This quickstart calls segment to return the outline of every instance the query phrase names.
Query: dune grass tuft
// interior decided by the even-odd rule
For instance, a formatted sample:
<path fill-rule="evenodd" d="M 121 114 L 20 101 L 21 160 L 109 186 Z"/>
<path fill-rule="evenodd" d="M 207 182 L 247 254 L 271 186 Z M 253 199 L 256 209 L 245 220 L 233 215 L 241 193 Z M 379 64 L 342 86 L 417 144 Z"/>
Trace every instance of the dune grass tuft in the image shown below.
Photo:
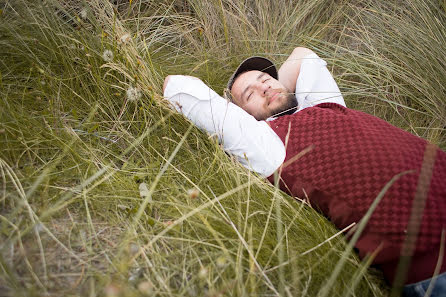
<path fill-rule="evenodd" d="M 378 116 L 445 147 L 444 51 L 445 10 L 433 1 L 409 1 L 403 7 L 395 7 L 385 1 L 358 2 L 326 0 L 272 1 L 195 0 L 127 1 L 55 1 L 6 1 L 0 2 L 0 291 L 7 296 L 74 296 L 266 296 L 318 296 L 321 292 L 330 296 L 384 296 L 388 290 L 378 271 L 368 268 L 371 259 L 360 262 L 339 231 L 305 202 L 286 195 L 242 167 L 224 153 L 218 143 L 168 107 L 161 90 L 164 77 L 169 74 L 186 74 L 198 76 L 221 94 L 231 72 L 240 60 L 251 55 L 265 55 L 280 64 L 297 45 L 310 47 L 329 62 L 349 104 Z M 332 274 L 339 260 L 343 264 Z"/>

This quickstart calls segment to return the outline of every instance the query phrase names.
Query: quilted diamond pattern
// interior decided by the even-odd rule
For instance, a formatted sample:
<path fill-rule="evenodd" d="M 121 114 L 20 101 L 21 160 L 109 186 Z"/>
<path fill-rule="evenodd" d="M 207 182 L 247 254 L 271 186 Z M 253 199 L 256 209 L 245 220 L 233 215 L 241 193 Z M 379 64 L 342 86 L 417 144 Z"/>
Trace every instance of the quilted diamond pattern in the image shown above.
<path fill-rule="evenodd" d="M 313 150 L 281 170 L 282 190 L 291 189 L 290 195 L 302 196 L 306 193 L 312 203 L 331 219 L 338 228 L 342 228 L 361 219 L 381 190 L 395 175 L 408 170 L 414 171 L 403 176 L 393 184 L 379 204 L 368 223 L 367 227 L 357 244 L 361 256 L 373 251 L 381 245 L 381 251 L 375 259 L 375 263 L 382 263 L 399 257 L 401 247 L 407 232 L 407 228 L 427 141 L 400 129 L 376 117 L 332 103 L 325 103 L 309 108 L 292 115 L 283 116 L 270 123 L 273 130 L 277 133 L 284 143 L 286 135 L 290 133 L 286 150 L 287 154 L 285 162 L 309 146 L 314 145 Z M 439 246 L 442 229 L 446 227 L 446 153 L 438 150 L 416 246 L 416 253 L 425 253 Z"/>

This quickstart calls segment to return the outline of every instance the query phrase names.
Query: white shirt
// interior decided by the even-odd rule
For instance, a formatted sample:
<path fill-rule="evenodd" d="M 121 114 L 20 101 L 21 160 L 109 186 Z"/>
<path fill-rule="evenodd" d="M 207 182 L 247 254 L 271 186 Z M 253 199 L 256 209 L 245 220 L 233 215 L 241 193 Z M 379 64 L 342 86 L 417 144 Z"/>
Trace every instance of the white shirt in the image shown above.
<path fill-rule="evenodd" d="M 221 97 L 200 80 L 196 78 L 178 75 L 171 76 L 164 91 L 164 97 L 168 99 L 176 110 L 188 118 L 201 129 L 206 131 L 212 135 L 217 135 L 225 150 L 236 157 L 245 167 L 264 176 L 270 176 L 284 161 L 286 152 L 283 142 L 265 121 L 258 121 L 252 116 L 236 105 Z M 298 104 L 298 112 L 305 108 L 311 107 L 324 102 L 333 102 L 345 106 L 345 102 L 335 81 L 326 67 L 326 62 L 313 53 L 304 57 L 296 84 L 295 94 Z M 275 118 L 270 118 L 266 120 L 271 122 Z"/>

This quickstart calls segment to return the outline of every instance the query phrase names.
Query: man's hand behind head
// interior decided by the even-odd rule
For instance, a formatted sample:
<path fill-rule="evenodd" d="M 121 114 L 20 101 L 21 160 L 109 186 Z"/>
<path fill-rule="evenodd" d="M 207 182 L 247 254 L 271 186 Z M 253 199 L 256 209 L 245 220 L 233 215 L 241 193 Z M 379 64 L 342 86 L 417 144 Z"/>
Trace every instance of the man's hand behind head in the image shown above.
<path fill-rule="evenodd" d="M 295 92 L 296 84 L 300 71 L 301 63 L 302 65 L 303 58 L 313 53 L 310 49 L 302 47 L 296 47 L 291 54 L 278 70 L 279 80 L 290 92 Z"/>

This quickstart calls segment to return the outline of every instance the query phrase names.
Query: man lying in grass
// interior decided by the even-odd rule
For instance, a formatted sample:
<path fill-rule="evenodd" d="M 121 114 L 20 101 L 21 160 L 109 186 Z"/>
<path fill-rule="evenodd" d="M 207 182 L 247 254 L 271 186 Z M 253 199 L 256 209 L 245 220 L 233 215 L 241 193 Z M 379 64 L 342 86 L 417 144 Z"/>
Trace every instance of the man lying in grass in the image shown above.
<path fill-rule="evenodd" d="M 360 221 L 383 189 L 388 186 L 355 246 L 362 258 L 375 252 L 373 264 L 380 268 L 389 282 L 394 283 L 400 257 L 407 260 L 411 256 L 409 269 L 401 269 L 406 277 L 404 292 L 405 296 L 423 296 L 431 283 L 433 290 L 431 296 L 446 296 L 446 262 L 440 253 L 446 227 L 446 153 L 426 141 L 373 116 L 346 108 L 344 100 L 336 83 L 326 67 L 326 62 L 309 49 L 297 47 L 278 71 L 272 62 L 265 58 L 253 57 L 242 62 L 229 80 L 225 100 L 197 78 L 188 76 L 167 76 L 164 85 L 164 95 L 176 109 L 195 123 L 198 127 L 218 136 L 226 151 L 234 156 L 247 168 L 267 177 L 272 183 L 278 176 L 281 189 L 294 196 L 307 199 L 340 229 Z"/>

